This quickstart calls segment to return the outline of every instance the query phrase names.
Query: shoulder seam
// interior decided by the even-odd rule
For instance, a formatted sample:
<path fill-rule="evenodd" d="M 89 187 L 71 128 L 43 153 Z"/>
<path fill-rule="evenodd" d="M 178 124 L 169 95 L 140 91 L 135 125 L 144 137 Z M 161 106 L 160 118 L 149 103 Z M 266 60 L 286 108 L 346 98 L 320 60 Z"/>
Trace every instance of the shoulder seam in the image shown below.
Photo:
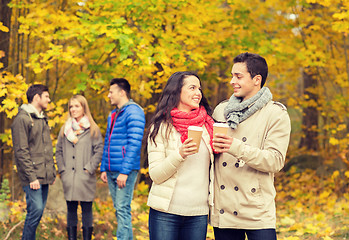
<path fill-rule="evenodd" d="M 287 111 L 287 107 L 283 104 L 279 102 L 275 101 L 273 101 L 273 105 L 274 104 L 278 106 L 283 110 Z"/>

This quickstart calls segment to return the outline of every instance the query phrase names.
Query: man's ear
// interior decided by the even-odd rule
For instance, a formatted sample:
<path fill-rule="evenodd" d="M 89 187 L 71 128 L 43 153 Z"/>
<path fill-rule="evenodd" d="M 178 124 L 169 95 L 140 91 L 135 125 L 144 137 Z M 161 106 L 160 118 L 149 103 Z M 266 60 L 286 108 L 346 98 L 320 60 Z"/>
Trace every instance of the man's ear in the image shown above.
<path fill-rule="evenodd" d="M 120 90 L 122 97 L 123 97 L 127 95 L 125 90 L 121 89 L 121 92 Z"/>
<path fill-rule="evenodd" d="M 257 75 L 253 78 L 254 82 L 254 85 L 259 86 L 261 85 L 262 77 L 262 76 L 258 74 L 259 75 Z"/>
<path fill-rule="evenodd" d="M 34 102 L 38 102 L 41 97 L 38 93 L 36 94 L 35 94 L 33 98 L 32 103 Z"/>

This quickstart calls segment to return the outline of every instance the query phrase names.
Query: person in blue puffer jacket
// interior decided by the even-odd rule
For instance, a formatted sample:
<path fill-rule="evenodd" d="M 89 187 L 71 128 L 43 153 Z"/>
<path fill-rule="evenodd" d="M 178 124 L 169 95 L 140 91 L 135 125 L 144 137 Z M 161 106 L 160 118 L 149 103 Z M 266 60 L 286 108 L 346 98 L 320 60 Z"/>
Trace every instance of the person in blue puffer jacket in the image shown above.
<path fill-rule="evenodd" d="M 145 117 L 143 109 L 130 98 L 130 84 L 125 78 L 113 78 L 110 83 L 110 87 L 108 97 L 112 105 L 116 107 L 108 117 L 108 122 L 104 145 L 103 155 L 101 165 L 101 178 L 103 182 L 108 182 L 109 189 L 114 205 L 117 222 L 117 229 L 116 236 L 118 240 L 129 240 L 133 239 L 131 216 L 131 202 L 133 195 L 133 191 L 134 187 L 140 167 L 140 158 L 142 141 L 145 123 Z"/>

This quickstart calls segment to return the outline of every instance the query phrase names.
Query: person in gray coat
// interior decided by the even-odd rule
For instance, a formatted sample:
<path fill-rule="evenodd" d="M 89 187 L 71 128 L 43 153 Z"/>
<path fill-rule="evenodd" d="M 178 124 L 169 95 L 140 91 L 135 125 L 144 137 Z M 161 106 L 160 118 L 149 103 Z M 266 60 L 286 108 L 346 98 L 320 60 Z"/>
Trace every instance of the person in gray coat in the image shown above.
<path fill-rule="evenodd" d="M 56 148 L 56 161 L 63 185 L 64 194 L 67 204 L 67 231 L 69 240 L 75 240 L 77 235 L 77 209 L 79 201 L 82 209 L 82 218 L 83 240 L 91 239 L 93 227 L 92 203 L 95 197 L 96 185 L 96 176 L 95 172 L 102 158 L 103 148 L 103 140 L 99 128 L 93 119 L 90 112 L 87 101 L 82 95 L 75 95 L 68 101 L 68 106 L 70 118 L 64 124 L 60 131 Z"/>

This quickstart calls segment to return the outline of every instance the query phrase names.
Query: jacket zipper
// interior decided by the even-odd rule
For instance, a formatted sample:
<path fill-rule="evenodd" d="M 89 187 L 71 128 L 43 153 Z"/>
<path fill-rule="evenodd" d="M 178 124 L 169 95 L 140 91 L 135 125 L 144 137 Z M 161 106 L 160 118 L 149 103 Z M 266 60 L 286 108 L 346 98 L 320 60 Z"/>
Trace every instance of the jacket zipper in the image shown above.
<path fill-rule="evenodd" d="M 122 154 L 123 158 L 125 158 L 126 150 L 124 146 L 122 148 Z"/>
<path fill-rule="evenodd" d="M 109 171 L 111 170 L 110 167 L 110 140 L 114 129 L 115 123 L 117 119 L 117 118 L 122 111 L 123 113 L 123 110 L 122 110 L 113 118 L 115 119 L 111 119 L 111 129 L 108 142 L 108 163 Z"/>

